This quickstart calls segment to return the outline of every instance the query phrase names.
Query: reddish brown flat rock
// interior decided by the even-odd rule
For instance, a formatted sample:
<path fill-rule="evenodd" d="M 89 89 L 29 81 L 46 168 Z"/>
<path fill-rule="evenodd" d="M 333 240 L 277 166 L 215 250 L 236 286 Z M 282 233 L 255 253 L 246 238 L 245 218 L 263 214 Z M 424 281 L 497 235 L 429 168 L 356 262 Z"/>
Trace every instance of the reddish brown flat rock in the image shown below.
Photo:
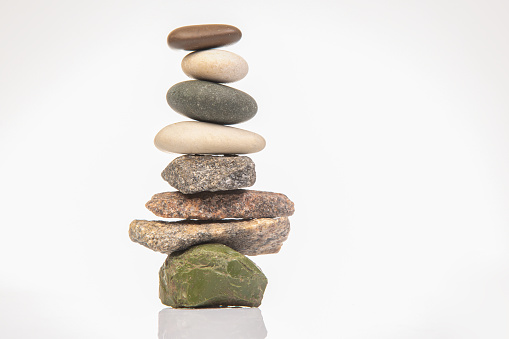
<path fill-rule="evenodd" d="M 287 216 L 291 216 L 294 212 L 294 203 L 283 194 L 251 190 L 234 190 L 232 191 L 210 192 L 203 192 L 195 194 L 183 194 L 179 192 L 167 192 L 155 194 L 150 201 L 146 202 L 146 207 L 156 215 L 160 217 L 169 218 L 198 219 L 201 220 L 217 220 L 229 218 L 245 219 L 256 218 L 273 218 Z"/>
<path fill-rule="evenodd" d="M 279 218 L 265 218 L 246 220 L 226 220 L 209 222 L 193 220 L 173 221 L 175 222 L 136 220 L 132 221 L 129 228 L 129 235 L 131 240 L 155 251 L 168 254 L 177 251 L 181 251 L 195 245 L 206 243 L 218 243 L 223 244 L 245 255 L 255 255 L 277 253 L 288 236 L 290 229 L 290 224 L 287 217 Z"/>
<path fill-rule="evenodd" d="M 214 48 L 232 44 L 240 40 L 242 36 L 242 34 L 240 30 L 234 26 L 222 24 L 206 24 L 202 25 L 195 25 L 179 27 L 171 32 L 170 33 L 167 38 L 168 45 L 172 48 L 186 50 L 198 50 Z"/>

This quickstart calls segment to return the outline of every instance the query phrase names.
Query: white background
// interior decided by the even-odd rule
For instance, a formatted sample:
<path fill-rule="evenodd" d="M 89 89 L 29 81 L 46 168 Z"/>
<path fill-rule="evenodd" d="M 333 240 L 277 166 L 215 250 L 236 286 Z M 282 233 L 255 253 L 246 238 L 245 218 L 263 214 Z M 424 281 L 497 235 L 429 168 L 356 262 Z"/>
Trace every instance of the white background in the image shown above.
<path fill-rule="evenodd" d="M 157 219 L 143 206 L 153 194 L 171 189 L 159 174 L 174 157 L 156 150 L 151 141 L 161 127 L 186 119 L 170 110 L 164 98 L 168 87 L 186 79 L 179 66 L 185 52 L 168 49 L 165 39 L 170 30 L 186 24 L 229 23 L 242 29 L 243 39 L 227 49 L 245 57 L 251 69 L 246 79 L 232 85 L 255 97 L 260 110 L 254 119 L 238 126 L 259 133 L 267 139 L 267 149 L 251 157 L 256 162 L 258 179 L 254 189 L 283 192 L 295 202 L 297 212 L 291 217 L 292 231 L 280 254 L 252 257 L 270 279 L 261 309 L 270 338 L 509 338 L 509 2 L 492 0 L 356 1 L 198 1 L 104 0 L 70 1 L 0 1 L 0 338 L 156 338 L 158 312 L 164 307 L 158 300 L 158 269 L 166 257 L 129 241 L 127 230 L 131 219 Z"/>

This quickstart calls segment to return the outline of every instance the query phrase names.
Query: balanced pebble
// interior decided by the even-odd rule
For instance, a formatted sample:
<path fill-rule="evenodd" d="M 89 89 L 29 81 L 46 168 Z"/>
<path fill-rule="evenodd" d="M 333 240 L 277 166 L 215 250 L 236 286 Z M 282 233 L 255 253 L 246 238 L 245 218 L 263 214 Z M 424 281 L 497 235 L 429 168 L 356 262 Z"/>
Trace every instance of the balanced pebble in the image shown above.
<path fill-rule="evenodd" d="M 210 123 L 191 121 L 185 121 L 169 125 L 163 128 L 156 136 L 154 142 L 156 147 L 160 150 L 164 152 L 186 154 L 246 154 L 258 152 L 264 148 L 266 143 L 263 137 L 253 132 L 237 128 Z"/>
<path fill-rule="evenodd" d="M 205 244 L 190 248 L 184 252 L 168 256 L 159 273 L 160 286 L 159 291 L 160 300 L 164 304 L 174 308 L 236 306 L 258 307 L 261 303 L 267 283 L 267 278 L 256 264 L 243 255 L 221 244 Z M 243 331 L 233 334 L 232 338 L 246 337 Z M 211 338 L 209 331 L 206 336 L 200 338 Z M 231 319 L 222 326 L 228 327 Z M 227 338 L 222 332 L 220 338 Z M 250 332 L 247 337 L 252 338 Z M 185 338 L 191 338 L 185 334 Z"/>
<path fill-rule="evenodd" d="M 231 87 L 207 81 L 197 80 L 191 80 L 178 83 L 174 85 L 168 90 L 166 98 L 170 107 L 177 112 L 192 119 L 202 121 L 228 125 L 244 122 L 250 119 L 256 114 L 258 109 L 256 101 L 252 97 L 246 93 Z"/>
<path fill-rule="evenodd" d="M 183 155 L 175 159 L 165 168 L 161 174 L 162 178 L 166 181 L 173 187 L 185 194 L 191 194 L 206 191 L 223 191 L 232 190 L 253 186 L 256 180 L 255 164 L 248 156 L 224 156 L 202 155 Z"/>
<path fill-rule="evenodd" d="M 278 253 L 282 246 L 283 242 L 287 240 L 290 229 L 290 223 L 288 217 L 280 217 L 278 218 L 232 219 L 224 220 L 212 220 L 208 221 L 198 220 L 160 221 L 134 220 L 129 227 L 129 236 L 131 240 L 154 251 L 167 254 L 179 251 L 185 250 L 191 246 L 207 243 L 221 243 L 245 255 L 257 255 Z"/>
<path fill-rule="evenodd" d="M 244 78 L 248 72 L 248 64 L 243 58 L 236 54 L 228 51 L 220 50 L 206 50 L 191 53 L 184 57 L 181 64 L 182 69 L 187 76 L 195 79 L 223 83 L 228 83 L 238 81 Z"/>
<path fill-rule="evenodd" d="M 242 36 L 242 34 L 240 30 L 234 26 L 221 24 L 206 24 L 204 25 L 198 25 L 184 26 L 171 31 L 167 38 L 168 45 L 172 48 L 186 50 L 200 50 L 224 46 L 232 44 L 240 40 Z"/>
<path fill-rule="evenodd" d="M 230 218 L 241 219 L 266 218 L 275 218 L 285 216 L 291 216 L 294 212 L 294 203 L 283 194 L 270 192 L 250 190 L 230 190 L 219 192 L 204 192 L 193 194 L 184 194 L 180 192 L 165 192 L 156 194 L 145 205 L 149 210 L 159 217 L 168 218 L 176 218 L 206 220 L 218 220 Z"/>

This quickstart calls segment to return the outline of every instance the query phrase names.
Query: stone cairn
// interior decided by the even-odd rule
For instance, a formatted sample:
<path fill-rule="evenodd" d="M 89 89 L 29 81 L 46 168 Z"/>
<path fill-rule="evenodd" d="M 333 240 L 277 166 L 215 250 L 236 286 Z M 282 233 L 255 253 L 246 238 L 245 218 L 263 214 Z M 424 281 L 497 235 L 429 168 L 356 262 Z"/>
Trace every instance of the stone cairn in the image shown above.
<path fill-rule="evenodd" d="M 255 165 L 249 157 L 239 155 L 260 152 L 265 146 L 265 139 L 256 133 L 233 127 L 225 126 L 247 121 L 257 113 L 257 103 L 251 96 L 239 90 L 220 84 L 238 81 L 247 76 L 248 66 L 243 58 L 231 52 L 215 48 L 235 43 L 241 39 L 242 32 L 234 26 L 214 24 L 186 26 L 175 29 L 167 37 L 170 48 L 193 51 L 183 58 L 181 66 L 185 74 L 194 79 L 175 84 L 167 91 L 167 102 L 173 110 L 196 121 L 183 121 L 166 126 L 155 136 L 154 144 L 160 151 L 183 154 L 172 161 L 162 172 L 162 178 L 178 191 L 155 194 L 145 206 L 158 217 L 184 219 L 176 221 L 157 221 L 135 220 L 130 224 L 129 235 L 131 240 L 151 249 L 169 255 L 159 271 L 159 295 L 163 304 L 173 307 L 191 307 L 260 306 L 268 280 L 262 272 L 246 255 L 255 255 L 277 253 L 288 236 L 290 228 L 288 217 L 294 213 L 294 204 L 283 194 L 243 189 L 256 183 Z"/>

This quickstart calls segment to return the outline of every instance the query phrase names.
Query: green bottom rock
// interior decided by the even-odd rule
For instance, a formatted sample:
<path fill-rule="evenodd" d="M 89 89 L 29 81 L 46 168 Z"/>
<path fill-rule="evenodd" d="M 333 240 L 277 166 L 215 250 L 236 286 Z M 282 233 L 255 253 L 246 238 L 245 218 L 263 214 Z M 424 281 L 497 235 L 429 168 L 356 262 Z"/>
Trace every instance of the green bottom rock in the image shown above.
<path fill-rule="evenodd" d="M 160 286 L 159 291 L 159 296 L 163 304 L 177 308 L 188 307 L 192 308 L 199 307 L 242 306 L 258 307 L 261 303 L 267 283 L 267 279 L 263 273 L 250 259 L 236 251 L 222 244 L 201 244 L 180 252 L 175 252 L 168 256 L 159 273 Z"/>

